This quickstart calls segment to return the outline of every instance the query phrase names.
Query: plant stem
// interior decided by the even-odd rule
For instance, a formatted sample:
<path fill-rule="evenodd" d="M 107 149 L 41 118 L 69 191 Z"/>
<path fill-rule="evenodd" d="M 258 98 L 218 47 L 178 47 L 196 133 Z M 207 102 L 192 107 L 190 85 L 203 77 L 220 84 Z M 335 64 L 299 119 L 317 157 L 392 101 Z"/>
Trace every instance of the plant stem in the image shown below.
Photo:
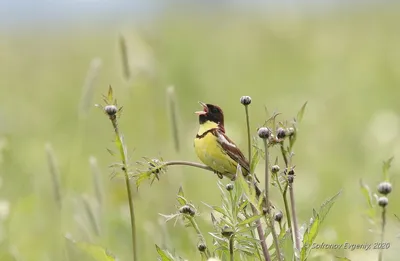
<path fill-rule="evenodd" d="M 259 238 L 263 253 L 265 260 L 266 261 L 271 261 L 271 257 L 270 257 L 264 234 L 264 232 L 260 221 L 259 218 L 256 222 L 258 235 L 259 235 Z M 250 204 L 254 215 L 258 215 L 258 211 L 257 211 L 256 207 L 251 204 Z"/>
<path fill-rule="evenodd" d="M 248 149 L 248 155 L 249 167 L 251 167 L 251 142 L 250 125 L 249 120 L 248 105 L 245 105 L 246 122 L 247 128 L 247 133 Z"/>
<path fill-rule="evenodd" d="M 382 210 L 382 218 L 381 235 L 381 243 L 383 243 L 384 239 L 385 230 L 386 222 L 386 207 L 383 207 Z M 379 253 L 378 261 L 382 261 L 383 259 L 383 249 L 381 246 Z"/>
<path fill-rule="evenodd" d="M 182 161 L 166 161 L 168 162 L 163 162 L 163 165 L 166 166 L 179 165 L 183 165 L 195 167 L 207 170 L 214 172 L 214 170 L 207 166 L 206 165 L 194 162 Z"/>
<path fill-rule="evenodd" d="M 229 247 L 230 257 L 230 261 L 234 261 L 234 235 L 232 235 L 229 240 Z"/>
<path fill-rule="evenodd" d="M 127 159 L 126 150 L 123 140 L 120 134 L 117 122 L 117 118 L 116 115 L 110 115 L 109 117 L 113 125 L 119 147 L 120 154 L 122 163 L 122 168 L 124 173 L 127 190 L 130 215 L 132 241 L 133 261 L 139 260 L 137 258 L 137 250 L 136 231 L 135 220 L 134 207 L 132 193 L 131 189 L 129 176 L 128 171 Z"/>
<path fill-rule="evenodd" d="M 297 221 L 296 211 L 295 207 L 295 203 L 293 187 L 293 178 L 291 182 L 289 182 L 289 190 L 290 196 L 291 208 L 293 220 L 293 226 L 295 241 L 295 245 L 298 250 L 300 250 L 300 242 L 298 226 Z"/>
<path fill-rule="evenodd" d="M 179 152 L 180 149 L 179 134 L 178 122 L 176 110 L 176 105 L 174 88 L 175 87 L 172 86 L 168 87 L 167 92 L 169 106 L 171 121 L 172 130 L 171 130 L 173 135 L 174 145 L 176 151 Z"/>
<path fill-rule="evenodd" d="M 267 213 L 269 213 L 269 205 L 270 207 L 269 198 L 269 162 L 269 158 L 268 143 L 267 139 L 263 139 L 265 152 L 265 197 Z"/>
<path fill-rule="evenodd" d="M 263 139 L 264 144 L 265 156 L 265 190 L 266 210 L 266 215 L 268 215 L 267 221 L 270 225 L 272 235 L 275 246 L 276 251 L 276 255 L 279 261 L 283 260 L 282 259 L 279 243 L 274 224 L 272 217 L 272 214 L 270 210 L 269 193 L 269 178 L 270 180 L 269 173 L 269 156 L 268 145 L 268 141 L 267 139 Z"/>
<path fill-rule="evenodd" d="M 205 239 L 199 228 L 197 223 L 193 217 L 187 218 L 195 230 L 202 243 L 207 246 Z M 206 247 L 206 251 L 204 252 L 206 256 L 207 260 L 211 255 L 209 251 L 208 248 L 208 247 Z"/>
<path fill-rule="evenodd" d="M 285 208 L 285 210 L 287 221 L 289 232 L 292 233 L 292 227 L 291 214 L 289 208 L 289 206 L 287 198 L 287 189 L 288 185 L 286 185 L 286 186 L 282 195 L 283 195 L 283 199 Z"/>

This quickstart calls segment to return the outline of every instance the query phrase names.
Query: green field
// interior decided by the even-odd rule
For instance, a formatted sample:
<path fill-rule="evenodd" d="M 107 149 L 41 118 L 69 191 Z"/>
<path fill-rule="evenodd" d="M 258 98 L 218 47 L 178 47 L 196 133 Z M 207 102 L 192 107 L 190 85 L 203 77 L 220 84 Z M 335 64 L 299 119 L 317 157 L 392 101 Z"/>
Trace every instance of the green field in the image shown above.
<path fill-rule="evenodd" d="M 238 99 L 243 95 L 251 96 L 250 116 L 253 135 L 266 119 L 265 108 L 282 113 L 281 119 L 292 119 L 307 100 L 307 109 L 300 127 L 295 150 L 296 179 L 295 190 L 300 224 L 308 222 L 313 208 L 317 208 L 327 198 L 342 190 L 342 194 L 327 219 L 316 241 L 328 243 L 352 243 L 377 242 L 380 234 L 368 232 L 371 226 L 365 216 L 366 204 L 359 187 L 360 178 L 374 190 L 382 178 L 382 161 L 395 156 L 390 173 L 394 188 L 389 198 L 388 219 L 386 238 L 392 245 L 385 253 L 385 261 L 398 260 L 400 224 L 393 214 L 400 215 L 398 176 L 400 165 L 400 20 L 399 4 L 384 8 L 378 7 L 349 11 L 342 10 L 320 13 L 287 12 L 265 15 L 223 13 L 182 15 L 167 14 L 144 26 L 126 23 L 107 25 L 94 23 L 36 27 L 28 30 L 0 31 L 0 225 L 0 260 L 8 261 L 65 260 L 65 236 L 105 247 L 122 260 L 131 260 L 131 244 L 129 213 L 124 180 L 120 176 L 110 179 L 113 169 L 108 167 L 119 159 L 110 155 L 106 149 L 115 150 L 113 129 L 108 119 L 94 104 L 102 102 L 102 96 L 112 84 L 119 105 L 124 106 L 119 125 L 125 137 L 132 165 L 143 157 L 198 161 L 193 149 L 193 139 L 197 131 L 198 120 L 193 112 L 200 109 L 197 101 L 218 104 L 224 109 L 227 133 L 247 154 L 246 131 L 244 110 Z M 190 260 L 200 260 L 196 246 L 198 241 L 194 231 L 179 224 L 165 223 L 159 213 L 169 214 L 176 211 L 176 193 L 182 185 L 186 195 L 198 208 L 201 214 L 199 223 L 203 231 L 211 231 L 210 211 L 202 202 L 215 205 L 221 202 L 216 176 L 207 171 L 178 166 L 169 168 L 168 172 L 151 185 L 146 181 L 134 194 L 140 260 L 156 260 L 155 243 Z M 171 85 L 175 86 L 179 120 L 180 152 L 175 151 L 168 111 L 166 89 Z M 46 145 L 51 143 L 60 173 L 61 211 L 55 198 Z M 99 208 L 96 199 L 89 157 L 95 157 L 100 171 L 103 202 Z M 91 61 L 96 58 L 101 59 L 101 66 L 92 87 L 93 94 L 82 98 Z M 118 38 L 121 33 L 126 40 L 132 77 L 124 80 Z M 377 251 L 354 250 L 335 252 L 352 260 L 377 260 Z M 94 228 L 87 213 L 85 202 L 95 211 L 98 228 Z M 333 260 L 324 255 L 327 251 L 315 251 L 312 260 Z M 272 197 L 278 208 L 284 207 L 277 190 L 273 190 Z M 264 167 L 261 163 L 256 171 L 262 173 Z"/>

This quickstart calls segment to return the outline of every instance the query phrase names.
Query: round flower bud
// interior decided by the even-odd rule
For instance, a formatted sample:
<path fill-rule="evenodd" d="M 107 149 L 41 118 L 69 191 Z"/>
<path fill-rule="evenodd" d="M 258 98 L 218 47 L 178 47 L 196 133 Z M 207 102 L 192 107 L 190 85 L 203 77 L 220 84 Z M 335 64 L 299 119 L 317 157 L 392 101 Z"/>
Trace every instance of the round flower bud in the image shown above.
<path fill-rule="evenodd" d="M 203 243 L 199 243 L 197 247 L 199 248 L 197 249 L 201 252 L 204 252 L 206 249 L 207 248 L 205 244 Z"/>
<path fill-rule="evenodd" d="M 383 196 L 384 197 L 380 197 L 378 200 L 378 205 L 382 207 L 386 207 L 388 203 L 388 198 Z"/>
<path fill-rule="evenodd" d="M 246 106 L 250 104 L 251 104 L 251 97 L 249 96 L 242 96 L 240 99 L 241 104 L 245 105 Z"/>
<path fill-rule="evenodd" d="M 270 134 L 271 136 L 271 131 L 266 127 L 262 127 L 258 129 L 258 136 L 263 139 L 265 139 L 269 138 Z"/>
<path fill-rule="evenodd" d="M 384 181 L 386 182 L 381 182 L 378 186 L 378 192 L 381 194 L 385 195 L 389 194 L 392 190 L 392 186 L 391 183 Z"/>
<path fill-rule="evenodd" d="M 274 219 L 275 221 L 280 222 L 281 222 L 281 221 L 283 217 L 283 213 L 280 211 L 276 213 L 275 212 Z"/>
<path fill-rule="evenodd" d="M 294 175 L 288 175 L 287 178 L 288 176 L 288 181 L 289 183 L 293 183 L 294 181 Z"/>
<path fill-rule="evenodd" d="M 117 107 L 114 105 L 108 105 L 104 107 L 104 111 L 110 116 L 111 116 L 115 115 L 118 111 Z"/>
<path fill-rule="evenodd" d="M 289 170 L 288 175 L 294 175 L 295 174 L 294 169 L 290 169 L 292 170 Z"/>
<path fill-rule="evenodd" d="M 286 130 L 286 134 L 287 136 L 291 136 L 295 133 L 295 129 L 292 127 L 291 127 Z"/>
<path fill-rule="evenodd" d="M 281 168 L 277 165 L 273 165 L 271 168 L 271 172 L 274 173 L 278 173 L 280 169 Z"/>
<path fill-rule="evenodd" d="M 234 185 L 230 183 L 226 185 L 226 190 L 231 191 L 233 190 L 234 186 Z"/>
<path fill-rule="evenodd" d="M 277 130 L 277 134 L 276 134 L 278 139 L 284 139 L 286 135 L 286 133 L 284 129 L 282 128 L 278 128 Z"/>
<path fill-rule="evenodd" d="M 180 213 L 189 215 L 193 217 L 195 215 L 195 211 L 192 207 L 188 205 L 183 205 L 185 206 L 182 206 L 179 210 Z"/>
<path fill-rule="evenodd" d="M 229 226 L 225 225 L 222 229 L 221 234 L 225 237 L 230 237 L 233 233 L 232 227 L 231 229 Z"/>

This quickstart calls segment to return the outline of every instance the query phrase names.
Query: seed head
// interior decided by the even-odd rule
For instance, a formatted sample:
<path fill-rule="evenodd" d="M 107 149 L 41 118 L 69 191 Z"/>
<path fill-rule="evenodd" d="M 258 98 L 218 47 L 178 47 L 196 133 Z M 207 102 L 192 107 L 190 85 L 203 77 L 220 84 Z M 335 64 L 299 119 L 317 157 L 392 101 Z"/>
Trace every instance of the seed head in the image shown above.
<path fill-rule="evenodd" d="M 180 213 L 189 215 L 193 217 L 196 214 L 195 209 L 188 205 L 183 205 L 185 206 L 182 206 L 179 210 Z"/>
<path fill-rule="evenodd" d="M 280 169 L 281 168 L 277 165 L 273 165 L 271 168 L 271 172 L 274 173 L 278 173 Z"/>
<path fill-rule="evenodd" d="M 288 180 L 289 183 L 293 183 L 294 181 L 294 175 L 289 175 L 287 176 Z"/>
<path fill-rule="evenodd" d="M 384 196 L 382 198 L 381 196 L 378 200 L 378 205 L 382 207 L 386 207 L 388 204 L 388 198 Z"/>
<path fill-rule="evenodd" d="M 274 219 L 275 221 L 280 222 L 281 222 L 281 221 L 283 217 L 283 213 L 280 211 L 276 213 L 275 212 Z"/>
<path fill-rule="evenodd" d="M 207 248 L 207 246 L 202 242 L 200 243 L 199 243 L 197 247 L 199 248 L 197 249 L 201 252 L 204 252 Z"/>
<path fill-rule="evenodd" d="M 288 175 L 294 175 L 295 174 L 294 169 L 290 169 L 288 173 Z"/>
<path fill-rule="evenodd" d="M 246 106 L 251 104 L 251 97 L 249 96 L 242 96 L 240 99 L 241 104 L 242 104 Z"/>
<path fill-rule="evenodd" d="M 108 105 L 104 107 L 104 111 L 108 114 L 106 115 L 113 116 L 118 112 L 118 108 L 114 105 Z"/>
<path fill-rule="evenodd" d="M 269 138 L 270 134 L 271 136 L 271 131 L 266 127 L 262 127 L 258 129 L 258 136 L 263 139 L 265 139 Z"/>
<path fill-rule="evenodd" d="M 392 186 L 391 183 L 384 181 L 386 182 L 381 182 L 378 186 L 378 192 L 381 194 L 385 195 L 389 194 L 392 190 Z"/>
<path fill-rule="evenodd" d="M 234 186 L 234 185 L 230 183 L 226 185 L 226 190 L 231 191 L 233 190 Z"/>
<path fill-rule="evenodd" d="M 280 128 L 277 129 L 277 134 L 276 134 L 278 139 L 284 139 L 286 135 L 286 133 L 284 129 L 280 127 Z"/>

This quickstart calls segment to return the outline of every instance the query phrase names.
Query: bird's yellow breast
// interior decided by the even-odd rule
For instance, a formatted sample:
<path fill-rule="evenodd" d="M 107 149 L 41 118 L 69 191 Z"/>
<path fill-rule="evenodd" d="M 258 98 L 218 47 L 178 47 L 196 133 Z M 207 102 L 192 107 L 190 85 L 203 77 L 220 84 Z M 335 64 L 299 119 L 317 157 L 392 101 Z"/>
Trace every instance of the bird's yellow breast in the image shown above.
<path fill-rule="evenodd" d="M 217 172 L 231 177 L 235 175 L 237 167 L 237 163 L 229 157 L 219 143 L 216 136 L 215 136 L 209 131 L 206 135 L 200 138 L 195 138 L 194 143 L 195 150 L 198 157 L 203 163 L 210 167 Z M 218 124 L 208 121 L 202 124 L 201 123 L 198 133 L 199 137 L 200 136 L 210 130 L 218 127 Z"/>

